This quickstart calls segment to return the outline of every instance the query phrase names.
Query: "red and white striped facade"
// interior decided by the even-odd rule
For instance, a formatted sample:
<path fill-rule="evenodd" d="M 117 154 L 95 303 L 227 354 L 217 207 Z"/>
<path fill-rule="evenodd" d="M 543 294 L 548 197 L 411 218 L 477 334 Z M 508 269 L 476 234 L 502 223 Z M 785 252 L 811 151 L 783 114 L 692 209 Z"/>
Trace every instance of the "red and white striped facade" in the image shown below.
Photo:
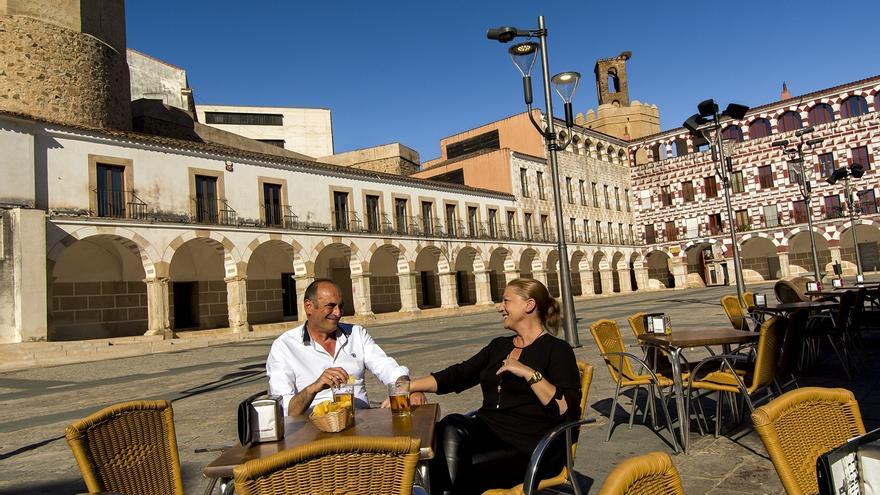
<path fill-rule="evenodd" d="M 834 121 L 817 125 L 804 139 L 823 138 L 822 143 L 814 148 L 804 147 L 805 168 L 813 186 L 812 211 L 821 268 L 830 274 L 828 263 L 840 260 L 848 271 L 855 272 L 855 259 L 850 222 L 847 216 L 836 218 L 824 210 L 825 198 L 837 195 L 839 204 L 846 206 L 843 180 L 831 186 L 818 173 L 819 154 L 831 153 L 836 167 L 851 165 L 855 152 L 867 151 L 867 170 L 861 179 L 850 179 L 854 191 L 874 191 L 862 197 L 866 213 L 859 214 L 857 234 L 865 270 L 876 270 L 875 256 L 880 235 L 876 198 L 880 195 L 880 181 L 877 170 L 880 162 L 880 75 L 750 109 L 743 121 L 724 121 L 721 128 L 737 124 L 742 130 L 744 140 L 726 145 L 735 172 L 742 171 L 744 191 L 731 195 L 734 211 L 746 210 L 749 216 L 737 233 L 747 281 L 790 277 L 802 272 L 812 272 L 812 259 L 806 221 L 793 215 L 794 202 L 803 199 L 796 182 L 789 178 L 788 156 L 771 142 L 784 139 L 796 143 L 795 128 L 782 133 L 781 115 L 791 111 L 799 115 L 803 128 L 809 125 L 809 111 L 819 104 L 829 104 L 833 110 Z M 685 128 L 681 127 L 635 140 L 629 147 L 632 198 L 639 232 L 645 244 L 650 277 L 668 287 L 674 279 L 676 287 L 706 282 L 706 267 L 732 257 L 722 181 L 716 176 L 718 194 L 715 198 L 706 196 L 705 178 L 716 175 L 712 155 L 705 146 L 697 151 L 694 139 Z M 750 139 L 749 124 L 760 118 L 768 119 L 772 130 L 769 136 Z M 865 98 L 864 114 L 850 117 L 841 108 L 854 96 Z M 772 170 L 772 185 L 759 183 L 759 166 Z M 694 199 L 687 202 L 683 196 L 683 184 L 689 181 L 693 184 Z M 661 197 L 662 187 L 667 187 L 672 196 L 671 206 L 664 206 Z M 710 215 L 720 213 L 723 228 L 710 228 Z M 672 156 L 676 140 L 687 143 L 687 152 Z M 777 206 L 778 221 L 765 217 L 765 207 Z M 653 224 L 656 235 L 654 243 L 646 239 L 646 228 Z M 667 222 L 674 222 L 675 240 L 666 235 Z"/>

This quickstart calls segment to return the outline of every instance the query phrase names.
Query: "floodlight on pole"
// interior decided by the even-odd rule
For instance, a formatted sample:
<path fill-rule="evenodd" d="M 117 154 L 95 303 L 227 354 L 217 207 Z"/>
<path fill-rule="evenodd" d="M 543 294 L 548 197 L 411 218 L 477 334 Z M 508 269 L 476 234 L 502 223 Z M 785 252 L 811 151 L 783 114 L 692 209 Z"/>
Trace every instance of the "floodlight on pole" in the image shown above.
<path fill-rule="evenodd" d="M 850 177 L 857 178 L 861 178 L 865 171 L 864 166 L 859 163 L 853 163 L 846 167 L 842 167 L 835 170 L 826 178 L 826 182 L 830 185 L 835 185 L 839 180 L 844 179 L 844 191 L 847 203 L 847 208 L 850 220 L 857 267 L 857 275 L 863 276 L 861 259 L 857 237 L 857 228 L 855 212 L 856 208 L 854 196 L 850 182 Z"/>

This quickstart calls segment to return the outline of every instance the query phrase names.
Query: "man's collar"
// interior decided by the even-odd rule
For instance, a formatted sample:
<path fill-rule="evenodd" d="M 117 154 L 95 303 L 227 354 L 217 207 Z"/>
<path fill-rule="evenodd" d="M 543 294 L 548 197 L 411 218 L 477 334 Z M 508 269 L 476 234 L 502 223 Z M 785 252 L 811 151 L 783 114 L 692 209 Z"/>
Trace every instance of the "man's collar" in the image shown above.
<path fill-rule="evenodd" d="M 311 345 L 311 337 L 308 330 L 308 322 L 306 321 L 303 326 L 303 330 L 302 341 L 303 345 L 307 346 Z M 347 325 L 337 324 L 337 328 L 336 331 L 340 334 L 349 337 L 351 332 L 351 326 Z"/>

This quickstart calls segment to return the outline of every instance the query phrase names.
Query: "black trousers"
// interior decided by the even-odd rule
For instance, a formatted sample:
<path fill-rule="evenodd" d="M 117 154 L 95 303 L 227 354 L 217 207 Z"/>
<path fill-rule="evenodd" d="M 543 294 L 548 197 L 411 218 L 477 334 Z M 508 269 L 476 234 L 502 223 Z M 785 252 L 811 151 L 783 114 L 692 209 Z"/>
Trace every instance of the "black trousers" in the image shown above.
<path fill-rule="evenodd" d="M 458 414 L 449 414 L 437 424 L 435 432 L 435 455 L 429 466 L 431 479 L 432 495 L 459 495 L 480 494 L 484 491 L 493 488 L 510 488 L 523 482 L 531 454 L 522 453 L 493 433 L 491 429 L 477 417 Z M 561 465 L 551 466 L 558 463 L 550 462 L 547 468 L 541 470 L 544 478 L 558 474 Z"/>

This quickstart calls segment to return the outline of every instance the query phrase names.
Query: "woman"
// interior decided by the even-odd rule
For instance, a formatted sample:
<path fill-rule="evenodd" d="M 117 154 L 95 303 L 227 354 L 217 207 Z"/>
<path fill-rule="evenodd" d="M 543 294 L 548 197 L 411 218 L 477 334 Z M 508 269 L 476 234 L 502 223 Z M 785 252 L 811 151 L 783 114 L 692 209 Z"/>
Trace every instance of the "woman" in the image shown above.
<path fill-rule="evenodd" d="M 432 493 L 480 493 L 489 488 L 507 488 L 521 483 L 532 452 L 544 434 L 558 424 L 580 418 L 579 376 L 574 354 L 570 346 L 556 337 L 560 322 L 560 306 L 540 281 L 519 277 L 508 284 L 498 309 L 502 316 L 504 327 L 513 331 L 516 335 L 496 338 L 470 359 L 413 381 L 410 390 L 442 394 L 463 391 L 480 384 L 483 394 L 483 403 L 474 416 L 450 414 L 437 424 L 435 454 L 431 467 Z M 550 447 L 541 470 L 543 477 L 557 475 L 564 463 L 564 443 Z"/>

